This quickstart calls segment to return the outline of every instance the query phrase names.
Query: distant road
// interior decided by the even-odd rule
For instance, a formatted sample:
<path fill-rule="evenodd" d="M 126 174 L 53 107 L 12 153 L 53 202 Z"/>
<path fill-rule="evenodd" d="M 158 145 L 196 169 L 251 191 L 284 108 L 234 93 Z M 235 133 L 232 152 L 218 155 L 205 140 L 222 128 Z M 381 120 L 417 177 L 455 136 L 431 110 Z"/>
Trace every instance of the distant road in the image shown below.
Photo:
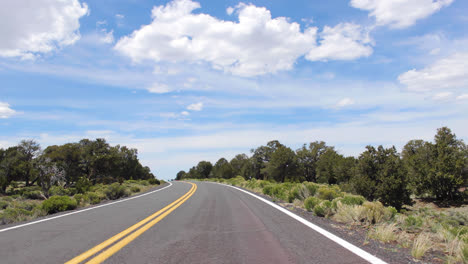
<path fill-rule="evenodd" d="M 18 228 L 0 233 L 0 263 L 177 263 L 349 263 L 369 263 L 364 259 L 289 216 L 258 199 L 233 188 L 211 183 L 195 183 L 175 182 L 169 188 L 134 199 Z"/>

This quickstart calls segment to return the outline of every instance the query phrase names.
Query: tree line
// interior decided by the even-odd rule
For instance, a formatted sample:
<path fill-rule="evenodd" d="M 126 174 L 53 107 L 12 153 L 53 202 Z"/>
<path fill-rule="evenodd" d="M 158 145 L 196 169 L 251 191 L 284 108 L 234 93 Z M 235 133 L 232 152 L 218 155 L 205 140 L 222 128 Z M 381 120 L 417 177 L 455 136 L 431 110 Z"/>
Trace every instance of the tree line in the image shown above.
<path fill-rule="evenodd" d="M 251 179 L 268 180 L 279 182 L 301 182 L 305 181 L 329 184 L 338 184 L 345 191 L 362 195 L 369 200 L 379 200 L 385 204 L 399 208 L 403 205 L 411 203 L 410 194 L 433 198 L 443 201 L 452 201 L 463 198 L 463 187 L 467 187 L 468 179 L 468 148 L 462 140 L 457 139 L 456 135 L 446 126 L 438 129 L 433 142 L 428 142 L 421 140 L 410 140 L 399 154 L 394 146 L 389 148 L 368 146 L 357 158 L 351 156 L 347 157 L 337 152 L 333 146 L 328 146 L 325 142 L 319 141 L 306 144 L 295 151 L 276 140 L 268 142 L 266 146 L 262 146 L 251 150 L 251 156 L 244 154 L 239 154 L 229 161 L 224 158 L 219 159 L 214 165 L 207 161 L 201 161 L 187 172 L 181 171 L 176 175 L 177 180 L 185 179 L 230 178 L 241 176 L 247 180 Z"/>
<path fill-rule="evenodd" d="M 51 186 L 59 184 L 66 187 L 86 182 L 86 184 L 109 183 L 132 179 L 136 180 L 143 179 L 154 179 L 154 176 L 148 167 L 145 167 L 138 161 L 137 150 L 118 145 L 116 146 L 110 146 L 105 139 L 98 139 L 94 140 L 84 139 L 76 143 L 70 143 L 62 145 L 54 145 L 42 150 L 39 144 L 33 140 L 23 140 L 16 146 L 10 147 L 6 149 L 0 149 L 0 193 L 5 193 L 7 189 L 13 182 L 23 181 L 27 187 L 36 184 L 42 187 L 43 192 L 47 195 Z"/>

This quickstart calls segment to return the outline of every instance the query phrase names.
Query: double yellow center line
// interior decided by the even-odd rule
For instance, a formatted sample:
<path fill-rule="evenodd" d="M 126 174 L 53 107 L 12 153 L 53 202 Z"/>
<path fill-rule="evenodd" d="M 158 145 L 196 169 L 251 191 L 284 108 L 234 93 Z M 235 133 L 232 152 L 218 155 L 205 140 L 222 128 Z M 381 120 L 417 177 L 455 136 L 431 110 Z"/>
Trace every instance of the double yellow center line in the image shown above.
<path fill-rule="evenodd" d="M 197 185 L 191 182 L 192 187 L 188 192 L 172 203 L 162 209 L 114 236 L 79 255 L 64 264 L 75 264 L 80 263 L 93 256 L 95 256 L 85 263 L 90 264 L 94 264 L 101 263 L 110 257 L 146 231 L 164 218 L 181 205 L 193 195 L 197 189 Z"/>

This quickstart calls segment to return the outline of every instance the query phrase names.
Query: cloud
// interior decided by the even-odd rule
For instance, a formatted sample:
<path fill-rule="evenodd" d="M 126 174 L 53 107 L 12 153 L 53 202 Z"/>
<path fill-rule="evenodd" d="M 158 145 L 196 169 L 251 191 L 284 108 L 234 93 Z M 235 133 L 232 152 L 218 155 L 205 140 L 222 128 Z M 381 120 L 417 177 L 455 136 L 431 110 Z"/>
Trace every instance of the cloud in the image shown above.
<path fill-rule="evenodd" d="M 468 53 L 457 53 L 442 59 L 436 61 L 430 65 L 420 70 L 413 69 L 400 75 L 397 79 L 411 91 L 421 92 L 442 89 L 454 89 L 459 88 L 464 89 L 468 88 Z"/>
<path fill-rule="evenodd" d="M 197 103 L 191 104 L 188 106 L 187 105 L 187 109 L 193 111 L 201 111 L 203 108 L 203 103 L 201 102 Z"/>
<path fill-rule="evenodd" d="M 221 20 L 207 14 L 200 13 L 196 14 L 192 12 L 201 7 L 199 3 L 188 0 L 174 0 L 166 5 L 154 7 L 152 11 L 152 23 L 141 27 L 130 35 L 120 39 L 115 46 L 116 50 L 129 57 L 134 62 L 149 60 L 156 62 L 187 62 L 192 63 L 207 62 L 212 68 L 229 72 L 235 75 L 250 77 L 292 69 L 297 59 L 305 55 L 311 60 L 347 60 L 369 55 L 373 52 L 369 46 L 370 40 L 357 25 L 345 23 L 332 27 L 326 27 L 320 34 L 322 47 L 317 47 L 317 27 L 306 27 L 303 31 L 298 23 L 290 22 L 288 18 L 282 17 L 272 18 L 270 11 L 265 8 L 249 4 L 240 4 L 226 12 L 238 15 L 238 22 Z"/>
<path fill-rule="evenodd" d="M 319 35 L 321 39 L 320 42 L 320 46 L 314 47 L 306 56 L 307 59 L 313 61 L 340 60 L 353 60 L 362 57 L 369 57 L 374 52 L 371 46 L 372 41 L 367 32 L 359 25 L 348 23 L 341 23 L 334 27 L 325 26 L 323 30 Z"/>
<path fill-rule="evenodd" d="M 0 118 L 5 119 L 10 117 L 16 113 L 16 111 L 12 109 L 11 109 L 9 104 L 4 102 L 0 102 Z"/>
<path fill-rule="evenodd" d="M 122 19 L 126 17 L 125 16 L 121 14 L 117 14 L 114 16 L 118 19 Z"/>
<path fill-rule="evenodd" d="M 370 12 L 369 16 L 376 18 L 376 24 L 380 26 L 388 25 L 392 28 L 406 28 L 416 23 L 416 21 L 430 16 L 444 7 L 448 6 L 455 0 L 376 0 L 351 0 L 350 5 L 355 8 L 365 10 Z"/>
<path fill-rule="evenodd" d="M 355 101 L 353 99 L 349 98 L 345 98 L 341 100 L 336 104 L 336 108 L 341 108 L 355 104 Z"/>
<path fill-rule="evenodd" d="M 458 96 L 457 95 L 456 99 L 461 101 L 462 100 L 468 100 L 468 94 L 463 94 Z"/>
<path fill-rule="evenodd" d="M 0 1 L 0 57 L 20 57 L 24 59 L 30 59 L 35 57 L 39 53 L 47 53 L 61 47 L 75 43 L 81 37 L 78 31 L 80 26 L 79 19 L 88 13 L 88 8 L 86 4 L 82 4 L 77 0 L 70 0 L 66 1 L 56 0 L 36 0 L 32 1 L 24 0 L 17 0 L 13 1 Z"/>
<path fill-rule="evenodd" d="M 150 93 L 164 94 L 167 93 L 171 92 L 172 90 L 168 85 L 159 83 L 153 83 L 152 86 L 147 89 Z"/>
<path fill-rule="evenodd" d="M 437 101 L 445 101 L 451 98 L 453 94 L 452 92 L 440 92 L 442 93 L 437 93 L 437 94 L 433 96 L 433 99 Z"/>

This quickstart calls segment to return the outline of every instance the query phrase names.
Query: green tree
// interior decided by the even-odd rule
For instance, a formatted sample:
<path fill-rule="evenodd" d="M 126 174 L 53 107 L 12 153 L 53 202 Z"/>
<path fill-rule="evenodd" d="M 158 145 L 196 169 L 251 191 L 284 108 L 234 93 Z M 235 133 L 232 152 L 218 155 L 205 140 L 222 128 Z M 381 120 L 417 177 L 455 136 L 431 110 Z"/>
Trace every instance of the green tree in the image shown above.
<path fill-rule="evenodd" d="M 432 190 L 431 173 L 431 169 L 434 158 L 433 147 L 431 143 L 420 140 L 410 140 L 404 147 L 402 153 L 402 159 L 408 172 L 410 186 L 414 193 L 418 195 L 422 195 L 428 193 L 432 193 L 431 188 Z"/>
<path fill-rule="evenodd" d="M 220 158 L 215 164 L 211 172 L 211 178 L 222 178 L 229 179 L 234 177 L 235 176 L 231 164 L 224 158 Z"/>
<path fill-rule="evenodd" d="M 386 149 L 380 146 L 376 149 L 371 146 L 367 146 L 365 152 L 360 155 L 356 170 L 356 174 L 353 180 L 354 187 L 358 193 L 370 200 L 379 199 L 383 204 L 393 206 L 398 209 L 401 209 L 402 205 L 411 203 L 407 174 L 399 155 L 394 147 Z"/>
<path fill-rule="evenodd" d="M 209 176 L 213 168 L 213 165 L 208 161 L 200 161 L 197 165 L 195 169 L 196 171 L 196 178 L 205 179 L 205 178 L 209 178 Z"/>
<path fill-rule="evenodd" d="M 306 181 L 317 182 L 317 163 L 320 159 L 320 158 L 330 147 L 327 146 L 325 142 L 321 141 L 317 141 L 310 143 L 308 147 L 304 144 L 302 148 L 298 149 L 296 152 L 298 161 L 299 169 L 299 173 L 304 177 Z"/>
<path fill-rule="evenodd" d="M 186 172 L 182 170 L 181 172 L 180 170 L 177 174 L 175 179 L 177 180 L 181 180 L 185 178 L 187 175 L 187 173 Z"/>
<path fill-rule="evenodd" d="M 297 158 L 294 151 L 291 149 L 282 145 L 277 147 L 271 155 L 271 160 L 267 164 L 264 170 L 265 174 L 267 175 L 268 179 L 273 179 L 279 182 L 283 182 L 287 179 L 294 182 L 297 178 L 297 169 L 298 165 L 297 162 Z"/>
<path fill-rule="evenodd" d="M 22 175 L 21 166 L 21 158 L 19 150 L 18 152 L 18 147 L 11 147 L 7 149 L 0 151 L 0 193 L 5 193 L 7 188 L 13 180 L 20 180 Z"/>
<path fill-rule="evenodd" d="M 432 185 L 432 192 L 438 199 L 443 200 L 449 199 L 453 200 L 458 197 L 460 187 L 462 187 L 466 180 L 467 175 L 466 170 L 468 159 L 465 152 L 466 147 L 462 140 L 457 140 L 455 133 L 454 135 L 448 127 L 439 128 L 435 137 L 435 143 L 433 147 L 433 156 L 434 154 L 433 166 L 430 172 L 430 178 Z"/>
<path fill-rule="evenodd" d="M 26 184 L 26 186 L 30 186 L 30 181 L 35 173 L 35 168 L 33 163 L 35 158 L 39 155 L 41 149 L 39 144 L 33 140 L 22 140 L 18 145 L 17 151 L 19 152 L 20 163 L 18 169 L 21 170 L 22 177 Z"/>
<path fill-rule="evenodd" d="M 233 170 L 233 174 L 236 176 L 241 175 L 239 176 L 243 176 L 246 179 L 248 179 L 250 175 L 248 175 L 247 165 L 248 166 L 250 166 L 250 162 L 249 157 L 245 154 L 237 154 L 230 162 L 230 164 Z"/>

